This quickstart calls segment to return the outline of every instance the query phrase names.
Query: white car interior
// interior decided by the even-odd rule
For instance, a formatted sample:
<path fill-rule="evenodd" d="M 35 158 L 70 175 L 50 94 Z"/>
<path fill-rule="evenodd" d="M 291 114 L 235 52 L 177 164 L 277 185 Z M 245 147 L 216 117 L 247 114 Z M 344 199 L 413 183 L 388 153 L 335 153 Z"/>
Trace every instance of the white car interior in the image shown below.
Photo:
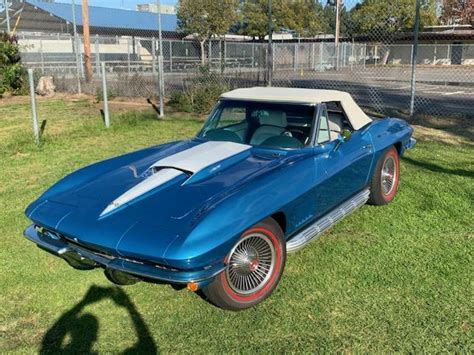
<path fill-rule="evenodd" d="M 264 146 L 280 148 L 301 148 L 310 143 L 317 105 L 312 105 L 235 100 L 222 100 L 201 131 L 200 136 L 208 140 L 221 141 L 226 141 L 257 146 Z M 341 102 L 337 101 L 324 103 L 320 116 L 320 126 L 316 143 L 321 144 L 335 140 L 346 131 L 352 132 L 353 128 L 348 119 Z"/>

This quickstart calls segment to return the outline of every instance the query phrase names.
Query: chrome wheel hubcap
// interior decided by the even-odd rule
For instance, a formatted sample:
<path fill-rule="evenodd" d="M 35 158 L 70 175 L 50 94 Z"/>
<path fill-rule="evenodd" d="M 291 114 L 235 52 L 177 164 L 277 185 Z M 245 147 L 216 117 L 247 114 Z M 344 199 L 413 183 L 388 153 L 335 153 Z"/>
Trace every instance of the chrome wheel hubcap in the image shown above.
<path fill-rule="evenodd" d="M 272 275 L 275 264 L 276 253 L 275 248 L 271 241 L 266 235 L 259 233 L 246 235 L 233 249 L 230 254 L 229 265 L 226 271 L 226 276 L 229 284 L 233 291 L 244 295 L 253 293 L 259 291 L 267 282 Z"/>
<path fill-rule="evenodd" d="M 382 169 L 381 176 L 382 192 L 383 190 L 384 195 L 388 195 L 392 192 L 395 187 L 395 182 L 397 177 L 396 164 L 394 158 L 390 156 L 385 161 Z"/>

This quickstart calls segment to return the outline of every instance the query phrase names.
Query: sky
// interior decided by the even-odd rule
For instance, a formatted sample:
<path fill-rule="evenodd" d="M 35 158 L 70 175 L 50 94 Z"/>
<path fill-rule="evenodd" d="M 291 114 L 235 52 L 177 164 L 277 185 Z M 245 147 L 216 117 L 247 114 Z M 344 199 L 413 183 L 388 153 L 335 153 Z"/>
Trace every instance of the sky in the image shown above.
<path fill-rule="evenodd" d="M 137 4 L 157 3 L 153 0 L 89 0 L 89 5 L 93 6 L 97 6 L 117 8 L 135 10 Z M 179 0 L 161 0 L 162 5 L 176 5 Z M 350 8 L 360 0 L 346 0 L 345 2 L 347 7 Z M 70 3 L 72 0 L 57 0 L 57 2 Z M 319 0 L 323 5 L 327 3 L 327 0 Z M 81 0 L 75 0 L 76 4 L 81 3 Z"/>
<path fill-rule="evenodd" d="M 97 6 L 117 8 L 135 10 L 137 4 L 143 4 L 156 3 L 156 1 L 150 0 L 89 0 L 89 6 Z M 161 0 L 161 5 L 175 5 L 179 0 Z M 71 3 L 71 0 L 58 0 L 55 2 L 66 3 Z M 75 4 L 80 4 L 82 0 L 75 0 Z"/>

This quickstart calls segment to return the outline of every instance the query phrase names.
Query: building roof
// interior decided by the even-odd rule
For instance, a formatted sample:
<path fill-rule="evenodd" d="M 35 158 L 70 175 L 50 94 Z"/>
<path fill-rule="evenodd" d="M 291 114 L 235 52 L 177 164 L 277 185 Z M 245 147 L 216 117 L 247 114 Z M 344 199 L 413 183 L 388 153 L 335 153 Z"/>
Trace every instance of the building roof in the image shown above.
<path fill-rule="evenodd" d="M 89 6 L 90 27 L 126 29 L 135 30 L 156 31 L 158 28 L 158 13 L 152 13 L 94 6 Z M 72 5 L 63 3 L 49 3 L 36 0 L 25 0 L 24 2 L 33 6 L 61 19 L 70 23 L 73 23 L 72 10 Z M 177 19 L 176 15 L 168 14 L 161 14 L 161 25 L 163 31 L 172 32 L 177 31 Z M 82 26 L 82 5 L 75 5 L 76 19 L 77 26 Z"/>
<path fill-rule="evenodd" d="M 358 130 L 373 120 L 366 115 L 354 100 L 350 94 L 346 92 L 334 90 L 324 90 L 296 88 L 274 87 L 254 87 L 250 88 L 237 89 L 223 94 L 220 97 L 224 99 L 259 101 L 278 102 L 304 104 L 316 104 L 335 101 L 340 102 L 354 129 Z"/>

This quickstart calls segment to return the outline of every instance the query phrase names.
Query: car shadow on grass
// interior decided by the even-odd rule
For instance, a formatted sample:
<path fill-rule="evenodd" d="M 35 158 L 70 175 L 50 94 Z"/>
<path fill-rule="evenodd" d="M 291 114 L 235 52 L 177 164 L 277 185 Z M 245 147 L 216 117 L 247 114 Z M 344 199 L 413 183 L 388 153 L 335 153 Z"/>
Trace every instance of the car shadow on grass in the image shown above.
<path fill-rule="evenodd" d="M 98 338 L 99 324 L 97 317 L 89 313 L 83 313 L 84 307 L 108 298 L 112 300 L 118 307 L 123 307 L 128 313 L 135 328 L 137 340 L 133 346 L 123 351 L 124 354 L 144 353 L 149 354 L 158 354 L 158 349 L 150 333 L 146 324 L 133 303 L 123 290 L 117 287 L 106 287 L 92 286 L 80 302 L 71 309 L 63 314 L 47 332 L 43 338 L 41 346 L 40 354 L 63 353 L 67 354 L 88 353 L 93 353 L 93 347 Z"/>
<path fill-rule="evenodd" d="M 428 170 L 433 172 L 447 174 L 462 176 L 467 177 L 474 177 L 474 171 L 465 170 L 461 169 L 451 169 L 443 167 L 438 165 L 417 160 L 416 160 L 407 156 L 403 157 L 403 161 L 420 168 Z"/>

